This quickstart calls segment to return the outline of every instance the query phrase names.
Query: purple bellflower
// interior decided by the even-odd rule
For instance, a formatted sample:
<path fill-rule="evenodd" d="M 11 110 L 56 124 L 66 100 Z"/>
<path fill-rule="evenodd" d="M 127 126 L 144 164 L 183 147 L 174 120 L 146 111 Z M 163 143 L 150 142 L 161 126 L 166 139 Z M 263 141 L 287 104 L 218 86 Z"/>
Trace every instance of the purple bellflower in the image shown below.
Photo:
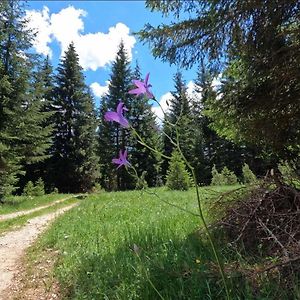
<path fill-rule="evenodd" d="M 129 127 L 129 123 L 127 119 L 123 116 L 123 111 L 128 111 L 128 110 L 125 106 L 124 108 L 124 103 L 120 101 L 117 107 L 117 111 L 116 112 L 112 111 L 109 111 L 105 113 L 104 117 L 106 121 L 114 121 L 118 123 L 123 127 L 127 128 Z"/>
<path fill-rule="evenodd" d="M 146 77 L 145 78 L 144 82 L 142 81 L 137 80 L 133 80 L 133 82 L 136 86 L 138 88 L 130 90 L 128 93 L 131 94 L 137 95 L 137 96 L 142 94 L 147 96 L 148 99 L 153 99 L 154 97 L 154 95 L 150 92 L 149 88 L 153 86 L 152 85 L 148 83 L 150 73 L 147 73 Z"/>
<path fill-rule="evenodd" d="M 121 149 L 119 153 L 119 158 L 116 158 L 112 159 L 112 161 L 113 163 L 118 165 L 117 169 L 118 169 L 122 166 L 130 166 L 130 164 L 128 160 L 127 159 L 127 150 L 123 151 L 125 152 L 123 154 Z"/>

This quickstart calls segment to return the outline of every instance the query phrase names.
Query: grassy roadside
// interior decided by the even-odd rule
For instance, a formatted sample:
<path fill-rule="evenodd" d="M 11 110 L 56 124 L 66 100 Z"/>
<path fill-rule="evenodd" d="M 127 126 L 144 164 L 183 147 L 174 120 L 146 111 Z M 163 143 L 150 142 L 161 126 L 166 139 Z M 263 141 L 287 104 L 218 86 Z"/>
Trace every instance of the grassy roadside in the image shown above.
<path fill-rule="evenodd" d="M 136 191 L 109 193 L 89 196 L 81 205 L 59 218 L 30 250 L 27 257 L 27 264 L 34 282 L 26 278 L 30 290 L 35 289 L 41 294 L 54 292 L 61 299 L 203 299 L 224 299 L 225 296 L 214 259 L 204 235 L 198 235 L 199 221 L 198 217 L 187 212 L 197 213 L 194 191 L 177 192 L 161 189 L 151 190 L 149 194 Z M 219 231 L 215 237 L 226 271 L 232 276 L 229 281 L 231 287 L 232 299 L 263 300 L 277 300 L 300 299 L 300 290 L 295 282 L 291 282 L 291 290 L 280 289 L 280 283 L 283 279 L 276 272 L 257 274 L 252 271 L 260 268 L 259 258 L 242 255 L 226 245 Z M 206 216 L 211 216 L 211 203 L 223 192 L 229 191 L 233 187 L 219 187 L 215 188 L 201 188 L 205 209 Z M 41 266 L 47 268 L 47 276 L 39 275 Z M 247 278 L 239 270 L 252 270 Z M 35 283 L 42 280 L 46 288 Z M 182 207 L 185 211 L 179 210 L 176 206 Z M 162 199 L 172 204 L 164 203 Z"/>
<path fill-rule="evenodd" d="M 0 234 L 2 234 L 8 231 L 14 230 L 25 224 L 27 221 L 35 217 L 49 213 L 53 212 L 61 208 L 69 205 L 78 202 L 78 199 L 74 198 L 71 198 L 67 200 L 54 205 L 26 215 L 20 216 L 15 218 L 0 222 Z"/>
<path fill-rule="evenodd" d="M 104 193 L 100 196 L 92 195 L 79 207 L 58 219 L 31 251 L 31 259 L 47 255 L 46 249 L 56 249 L 58 257 L 54 270 L 55 277 L 59 280 L 62 291 L 62 296 L 68 299 L 224 299 L 224 293 L 209 246 L 205 238 L 196 233 L 199 223 L 199 218 L 195 216 L 163 202 L 153 194 L 132 191 L 128 192 Z M 156 194 L 162 199 L 193 213 L 197 213 L 197 207 L 193 190 L 186 192 L 176 192 L 159 189 L 150 191 Z M 210 202 L 222 191 L 229 191 L 228 187 L 206 190 L 202 189 L 206 202 Z M 241 299 L 255 299 L 250 296 L 248 283 L 241 280 L 237 296 Z M 224 262 L 229 263 L 234 256 L 224 244 L 220 243 L 219 247 Z"/>
<path fill-rule="evenodd" d="M 46 195 L 33 197 L 25 196 L 12 196 L 7 199 L 4 204 L 0 204 L 0 215 L 5 214 L 7 214 L 15 212 L 22 210 L 27 210 L 50 204 L 55 201 L 63 199 L 72 195 L 68 194 L 48 194 Z"/>

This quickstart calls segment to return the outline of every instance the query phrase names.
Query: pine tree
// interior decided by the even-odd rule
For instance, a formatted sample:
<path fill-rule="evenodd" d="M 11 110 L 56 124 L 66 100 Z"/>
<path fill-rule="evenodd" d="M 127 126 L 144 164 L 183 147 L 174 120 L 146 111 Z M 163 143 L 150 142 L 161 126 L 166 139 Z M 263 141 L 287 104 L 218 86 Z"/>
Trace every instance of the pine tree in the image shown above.
<path fill-rule="evenodd" d="M 292 0 L 260 1 L 246 1 L 242 0 L 232 1 L 158 1 L 146 0 L 146 6 L 165 15 L 173 15 L 175 21 L 169 24 L 164 24 L 154 27 L 148 23 L 139 33 L 141 40 L 151 45 L 153 55 L 171 63 L 186 67 L 191 67 L 201 59 L 215 63 L 223 77 L 222 97 L 212 102 L 209 108 L 214 128 L 218 134 L 236 142 L 245 142 L 265 150 L 263 151 L 274 157 L 273 168 L 279 159 L 287 160 L 296 166 L 296 170 L 300 170 L 299 148 L 300 140 L 299 122 L 300 118 L 300 73 L 298 69 L 300 62 L 299 24 L 299 1 Z"/>
<path fill-rule="evenodd" d="M 191 179 L 189 174 L 185 167 L 185 163 L 180 155 L 177 150 L 174 150 L 172 154 L 166 178 L 166 185 L 169 189 L 176 190 L 188 190 L 188 189 L 191 185 Z"/>
<path fill-rule="evenodd" d="M 211 118 L 205 113 L 210 102 L 211 101 L 215 101 L 217 94 L 216 87 L 212 87 L 213 79 L 217 76 L 217 72 L 214 66 L 207 65 L 205 66 L 202 62 L 199 66 L 195 82 L 196 88 L 201 94 L 201 98 L 197 103 L 199 108 L 198 121 L 202 137 L 203 157 L 204 161 L 201 167 L 203 169 L 199 173 L 200 181 L 206 184 L 210 183 L 211 177 L 210 171 L 214 164 L 221 169 L 226 166 L 228 167 L 240 176 L 242 175 L 241 170 L 243 164 L 247 162 L 254 166 L 256 164 L 256 172 L 264 174 L 264 163 L 262 159 L 257 158 L 259 151 L 244 144 L 238 145 L 220 136 L 211 128 L 212 122 Z"/>
<path fill-rule="evenodd" d="M 159 151 L 161 151 L 161 140 L 159 131 L 154 114 L 151 109 L 151 105 L 149 104 L 149 100 L 145 97 L 133 97 L 130 102 L 129 118 L 131 126 L 137 131 L 144 142 Z M 132 134 L 129 138 L 129 151 L 131 159 L 131 162 L 134 166 L 139 177 L 143 175 L 149 187 L 157 185 L 159 181 L 161 160 L 159 156 L 155 153 L 139 143 L 137 139 Z M 141 74 L 140 69 L 137 63 L 132 76 L 134 79 L 141 80 Z"/>
<path fill-rule="evenodd" d="M 21 176 L 19 184 L 21 189 L 28 180 L 35 181 L 41 177 L 45 179 L 46 164 L 51 155 L 50 150 L 52 145 L 53 119 L 53 112 L 51 109 L 51 102 L 53 102 L 53 91 L 54 87 L 52 79 L 52 68 L 48 59 L 48 58 L 42 62 L 36 61 L 37 67 L 32 70 L 33 76 L 29 90 L 32 97 L 29 102 L 28 100 L 26 131 L 30 134 L 28 136 L 25 150 L 28 154 L 25 153 L 24 168 L 25 172 L 25 176 Z"/>
<path fill-rule="evenodd" d="M 45 158 L 45 153 L 49 145 L 49 132 L 41 126 L 47 116 L 41 113 L 41 101 L 34 92 L 33 85 L 33 75 L 32 70 L 34 66 L 34 56 L 30 54 L 31 42 L 33 34 L 30 30 L 26 29 L 26 25 L 27 21 L 24 17 L 24 7 L 22 2 L 10 0 L 1 1 L 0 8 L 0 75 L 1 79 L 0 86 L 0 184 L 0 198 L 14 191 L 20 175 L 24 173 L 21 169 L 26 165 L 40 161 Z"/>
<path fill-rule="evenodd" d="M 257 179 L 255 175 L 251 170 L 248 164 L 245 163 L 243 166 L 242 170 L 243 176 L 243 183 L 246 184 L 253 184 L 257 182 Z"/>
<path fill-rule="evenodd" d="M 57 85 L 55 92 L 55 105 L 56 109 L 55 116 L 56 121 L 54 131 L 55 135 L 54 140 L 53 167 L 52 171 L 55 172 L 54 181 L 56 186 L 60 191 L 67 192 L 85 192 L 90 191 L 99 177 L 98 160 L 96 153 L 97 144 L 96 139 L 96 117 L 93 104 L 93 100 L 89 90 L 85 84 L 82 69 L 79 64 L 79 59 L 73 43 L 71 43 L 68 48 L 58 67 L 58 73 L 56 77 Z"/>
<path fill-rule="evenodd" d="M 164 135 L 164 151 L 165 155 L 169 156 L 173 153 L 174 146 L 168 137 L 171 137 L 175 142 L 178 138 L 181 149 L 184 155 L 190 163 L 194 164 L 195 160 L 196 160 L 194 154 L 195 140 L 193 124 L 193 120 L 191 116 L 191 110 L 189 98 L 187 92 L 187 88 L 180 72 L 177 72 L 174 77 L 175 89 L 172 93 L 172 99 L 169 100 L 170 106 L 170 110 L 167 115 L 164 121 L 164 131 L 167 135 Z M 165 173 L 167 166 L 167 161 L 165 161 L 163 167 Z M 168 123 L 174 124 L 176 126 L 172 126 Z"/>
<path fill-rule="evenodd" d="M 134 180 L 128 174 L 124 168 L 116 170 L 112 164 L 112 159 L 118 156 L 119 151 L 125 149 L 129 144 L 128 142 L 129 134 L 128 130 L 120 127 L 119 124 L 107 122 L 104 119 L 105 112 L 109 110 L 115 111 L 120 100 L 125 103 L 126 108 L 130 108 L 130 102 L 132 98 L 128 93 L 131 86 L 131 72 L 129 59 L 124 46 L 123 42 L 121 42 L 114 63 L 113 61 L 111 74 L 109 82 L 109 91 L 102 101 L 100 108 L 99 141 L 99 154 L 101 162 L 102 184 L 108 189 L 114 189 L 123 190 L 134 186 Z"/>

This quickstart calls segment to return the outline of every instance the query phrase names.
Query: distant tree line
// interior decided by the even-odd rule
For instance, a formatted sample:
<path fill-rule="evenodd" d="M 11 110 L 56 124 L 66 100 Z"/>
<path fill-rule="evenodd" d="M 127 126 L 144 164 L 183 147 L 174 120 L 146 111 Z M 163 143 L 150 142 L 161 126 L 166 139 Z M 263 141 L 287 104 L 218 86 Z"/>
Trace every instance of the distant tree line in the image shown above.
<path fill-rule="evenodd" d="M 200 63 L 195 85 L 202 98 L 189 96 L 185 82 L 179 70 L 174 76 L 174 89 L 163 124 L 159 125 L 148 101 L 129 94 L 133 79 L 141 79 L 141 72 L 138 63 L 132 68 L 123 43 L 120 44 L 115 60 L 112 65 L 108 92 L 101 100 L 100 107 L 96 108 L 92 94 L 86 83 L 74 44 L 70 43 L 55 72 L 48 58 L 44 59 L 32 52 L 32 41 L 35 33 L 27 29 L 23 2 L 7 0 L 0 2 L 0 196 L 1 202 L 10 193 L 21 193 L 28 182 L 36 182 L 42 179 L 46 191 L 75 192 L 91 192 L 97 184 L 108 190 L 121 190 L 137 188 L 136 177 L 129 175 L 124 168 L 116 169 L 111 162 L 121 149 L 127 148 L 130 161 L 144 181 L 149 187 L 163 184 L 170 164 L 162 156 L 152 152 L 142 145 L 125 129 L 116 124 L 104 121 L 104 113 L 109 110 L 115 110 L 121 99 L 129 110 L 126 115 L 132 127 L 140 134 L 144 141 L 168 156 L 172 156 L 174 148 L 167 135 L 174 139 L 178 134 L 183 153 L 195 167 L 199 184 L 209 184 L 211 180 L 211 171 L 214 165 L 219 169 L 227 167 L 239 177 L 242 173 L 242 166 L 247 162 L 255 174 L 265 174 L 266 162 L 262 160 L 258 149 L 243 142 L 236 144 L 219 136 L 212 126 L 211 117 L 204 113 L 217 98 L 217 93 L 211 84 L 217 73 Z M 178 132 L 171 126 L 169 122 L 177 124 Z"/>

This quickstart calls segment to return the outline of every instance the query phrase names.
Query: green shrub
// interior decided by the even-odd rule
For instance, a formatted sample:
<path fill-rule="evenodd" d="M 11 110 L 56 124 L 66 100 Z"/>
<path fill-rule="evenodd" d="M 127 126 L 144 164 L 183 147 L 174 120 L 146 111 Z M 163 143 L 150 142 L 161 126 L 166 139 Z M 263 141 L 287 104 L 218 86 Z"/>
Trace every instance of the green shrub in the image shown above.
<path fill-rule="evenodd" d="M 23 191 L 22 195 L 25 196 L 33 196 L 34 192 L 34 188 L 35 188 L 33 183 L 32 181 L 28 181 L 23 190 Z"/>
<path fill-rule="evenodd" d="M 23 190 L 23 195 L 26 196 L 41 196 L 45 194 L 44 186 L 44 182 L 43 182 L 42 178 L 39 178 L 34 185 L 32 181 L 28 181 Z"/>
<path fill-rule="evenodd" d="M 251 170 L 249 167 L 249 165 L 245 163 L 242 168 L 243 178 L 243 183 L 246 184 L 253 184 L 257 182 L 257 179 L 255 175 Z"/>
<path fill-rule="evenodd" d="M 234 172 L 230 170 L 225 166 L 222 170 L 221 174 L 224 180 L 224 184 L 227 185 L 233 185 L 238 183 L 237 177 L 234 173 Z"/>
<path fill-rule="evenodd" d="M 211 185 L 233 185 L 238 183 L 237 177 L 236 176 L 233 171 L 229 170 L 226 166 L 222 169 L 221 173 L 219 173 L 214 165 L 212 169 L 212 178 Z"/>
<path fill-rule="evenodd" d="M 91 191 L 92 193 L 96 193 L 97 194 L 103 192 L 101 185 L 99 183 L 95 183 Z M 57 191 L 58 193 L 58 190 Z"/>
<path fill-rule="evenodd" d="M 282 161 L 278 166 L 278 168 L 282 176 L 284 182 L 290 185 L 294 185 L 299 188 L 300 184 L 300 179 L 295 170 L 295 168 L 286 161 Z"/>
<path fill-rule="evenodd" d="M 191 185 L 191 180 L 190 175 L 186 169 L 185 164 L 181 157 L 179 153 L 175 150 L 172 154 L 166 178 L 166 185 L 169 189 L 174 190 L 188 190 L 188 189 Z"/>
<path fill-rule="evenodd" d="M 51 193 L 54 194 L 58 194 L 59 192 L 58 188 L 56 187 L 54 187 Z"/>
<path fill-rule="evenodd" d="M 215 165 L 214 164 L 211 172 L 212 176 L 211 185 L 224 185 L 224 179 L 222 174 L 218 172 Z"/>
<path fill-rule="evenodd" d="M 44 180 L 43 182 L 42 178 L 37 178 L 39 179 L 35 182 L 34 191 L 33 197 L 34 196 L 41 196 L 45 194 Z"/>

